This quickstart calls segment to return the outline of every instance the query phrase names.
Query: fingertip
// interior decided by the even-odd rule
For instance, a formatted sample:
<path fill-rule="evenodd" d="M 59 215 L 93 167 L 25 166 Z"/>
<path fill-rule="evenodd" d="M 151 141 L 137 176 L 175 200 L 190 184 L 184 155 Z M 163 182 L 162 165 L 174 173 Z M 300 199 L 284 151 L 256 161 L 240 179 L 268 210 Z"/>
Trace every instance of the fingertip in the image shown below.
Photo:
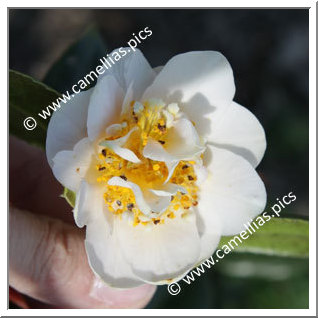
<path fill-rule="evenodd" d="M 125 289 L 121 289 L 113 288 L 108 286 L 102 281 L 97 277 L 95 277 L 90 293 L 90 297 L 95 300 L 104 304 L 106 308 L 142 308 L 146 306 L 153 296 L 156 290 L 156 286 L 152 285 L 145 284 L 134 288 Z"/>

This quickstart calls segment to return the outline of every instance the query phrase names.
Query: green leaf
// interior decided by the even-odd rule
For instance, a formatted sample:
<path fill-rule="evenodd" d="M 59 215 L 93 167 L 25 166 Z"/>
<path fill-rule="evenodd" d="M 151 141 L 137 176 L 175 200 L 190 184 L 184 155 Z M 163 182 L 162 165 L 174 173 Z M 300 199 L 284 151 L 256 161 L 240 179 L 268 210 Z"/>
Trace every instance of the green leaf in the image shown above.
<path fill-rule="evenodd" d="M 106 47 L 98 31 L 94 28 L 89 28 L 79 40 L 69 47 L 59 60 L 55 62 L 47 74 L 43 82 L 59 91 L 63 93 L 71 89 L 72 86 L 89 73 L 95 70 L 97 65 L 102 63 L 98 60 L 106 55 Z"/>
<path fill-rule="evenodd" d="M 238 242 L 238 247 L 232 240 L 232 246 L 235 247 L 234 252 L 244 252 L 261 254 L 296 257 L 308 257 L 309 251 L 309 225 L 308 221 L 296 219 L 280 218 L 272 218 L 262 226 L 258 226 L 258 230 L 254 225 L 255 234 L 251 228 L 252 235 L 247 230 L 248 238 L 244 240 L 238 235 L 232 237 L 228 236 L 222 237 L 218 247 L 220 248 L 225 244 L 229 246 L 228 242 L 232 239 L 236 237 L 236 242 Z M 242 243 L 240 243 L 237 237 L 241 239 Z M 253 221 L 257 224 L 257 221 Z"/>
<path fill-rule="evenodd" d="M 46 133 L 48 122 L 48 120 L 45 120 L 38 116 L 39 112 L 50 104 L 59 97 L 59 93 L 42 83 L 37 81 L 29 76 L 16 71 L 10 70 L 9 73 L 9 132 L 14 135 L 30 143 L 45 148 Z M 27 130 L 24 126 L 24 120 L 28 117 L 34 117 L 38 125 L 32 130 Z"/>
<path fill-rule="evenodd" d="M 66 188 L 64 188 L 64 191 L 62 197 L 64 197 L 69 204 L 74 208 L 75 206 L 76 195 L 75 192 L 72 191 Z"/>

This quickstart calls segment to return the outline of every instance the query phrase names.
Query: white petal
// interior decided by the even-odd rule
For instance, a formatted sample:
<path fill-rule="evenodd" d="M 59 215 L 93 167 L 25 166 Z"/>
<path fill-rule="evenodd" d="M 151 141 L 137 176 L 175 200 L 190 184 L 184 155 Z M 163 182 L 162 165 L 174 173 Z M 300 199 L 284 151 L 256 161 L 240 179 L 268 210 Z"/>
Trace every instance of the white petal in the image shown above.
<path fill-rule="evenodd" d="M 126 148 L 117 147 L 114 144 L 113 151 L 122 158 L 128 161 L 135 163 L 139 163 L 140 161 L 138 157 L 136 156 L 134 152 Z"/>
<path fill-rule="evenodd" d="M 76 194 L 76 199 L 75 206 L 73 210 L 74 218 L 76 225 L 81 228 L 87 224 L 91 220 L 95 217 L 95 213 L 101 210 L 102 202 L 101 198 L 103 193 L 103 188 L 98 186 L 89 184 L 84 180 L 80 184 L 79 190 Z"/>
<path fill-rule="evenodd" d="M 193 125 L 187 118 L 182 118 L 177 120 L 168 132 L 166 136 L 165 150 L 174 157 L 179 160 L 188 160 L 192 159 L 196 156 L 204 151 L 206 149 L 202 145 L 196 130 Z"/>
<path fill-rule="evenodd" d="M 176 121 L 173 126 L 168 132 L 166 136 L 166 142 L 164 147 L 158 142 L 150 138 L 144 148 L 143 153 L 144 157 L 157 161 L 170 162 L 182 160 L 191 160 L 196 156 L 204 151 L 206 149 L 201 144 L 198 136 L 195 129 L 189 120 L 183 118 Z"/>
<path fill-rule="evenodd" d="M 175 169 L 179 163 L 179 161 L 173 161 L 171 162 L 165 162 L 166 165 L 168 170 L 168 175 L 165 181 L 166 184 L 169 181 L 173 174 Z"/>
<path fill-rule="evenodd" d="M 208 175 L 208 170 L 204 167 L 202 163 L 197 164 L 197 163 L 193 165 L 194 170 L 197 178 L 196 180 L 196 184 L 199 185 L 200 185 L 207 179 Z"/>
<path fill-rule="evenodd" d="M 135 163 L 139 163 L 140 161 L 133 151 L 130 150 L 122 147 L 127 141 L 132 133 L 138 129 L 139 128 L 135 127 L 129 131 L 126 135 L 120 138 L 113 140 L 105 140 L 98 145 L 103 146 L 109 148 L 122 158 L 131 162 Z"/>
<path fill-rule="evenodd" d="M 264 154 L 266 147 L 266 141 L 264 129 L 255 116 L 246 108 L 234 102 L 233 102 L 218 122 L 213 122 L 211 134 L 207 140 L 215 145 L 233 152 L 242 156 L 247 160 L 255 167 L 259 164 Z"/>
<path fill-rule="evenodd" d="M 110 220 L 112 216 L 110 212 L 103 209 L 103 203 L 101 196 L 99 202 L 91 203 L 93 204 L 90 212 L 94 214 L 94 218 L 91 218 L 86 227 L 86 236 L 85 245 L 89 263 L 94 272 L 98 276 L 107 284 L 116 288 L 129 288 L 141 285 L 143 282 L 134 275 L 129 264 L 123 257 L 118 240 L 118 229 L 111 224 Z M 86 205 L 89 209 L 89 204 Z"/>
<path fill-rule="evenodd" d="M 177 116 L 179 113 L 180 108 L 179 107 L 177 103 L 170 103 L 167 107 L 168 110 L 172 115 Z"/>
<path fill-rule="evenodd" d="M 169 184 L 165 184 L 159 189 L 151 189 L 150 191 L 159 196 L 170 196 L 175 195 L 178 191 L 183 193 L 187 193 L 187 190 L 182 186 L 176 184 L 170 183 Z"/>
<path fill-rule="evenodd" d="M 97 82 L 90 100 L 88 112 L 87 125 L 88 136 L 91 141 L 93 141 L 98 137 L 105 131 L 106 127 L 114 123 L 118 120 L 120 115 L 122 102 L 124 97 L 124 93 L 122 89 L 114 78 L 110 76 L 105 76 Z"/>
<path fill-rule="evenodd" d="M 133 95 L 134 97 L 133 86 L 133 82 L 131 82 L 126 91 L 126 93 L 122 104 L 121 115 L 122 116 L 128 113 L 130 109 L 130 102 L 134 100 Z"/>
<path fill-rule="evenodd" d="M 152 97 L 160 98 L 165 97 L 169 99 L 169 102 L 174 102 L 178 100 L 171 100 L 174 94 L 178 93 L 182 95 L 178 101 L 187 102 L 197 93 L 201 93 L 209 99 L 211 105 L 215 105 L 221 102 L 225 102 L 229 103 L 232 101 L 235 91 L 233 75 L 231 67 L 225 57 L 218 52 L 211 51 L 189 52 L 177 55 L 170 59 L 157 76 L 151 86 L 147 88 L 143 97 L 145 100 Z"/>
<path fill-rule="evenodd" d="M 220 220 L 222 235 L 234 235 L 245 229 L 244 225 L 263 211 L 266 203 L 266 191 L 262 181 L 250 163 L 240 156 L 229 151 L 212 146 L 207 146 L 211 155 L 210 158 L 204 158 L 207 167 L 209 171 L 209 175 L 205 182 L 200 186 L 198 210 L 203 220 L 207 218 L 212 218 L 211 222 Z"/>
<path fill-rule="evenodd" d="M 178 102 L 181 110 L 185 112 L 189 118 L 195 122 L 203 122 L 197 128 L 200 135 L 204 136 L 209 134 L 211 130 L 210 121 L 206 116 L 213 116 L 217 119 L 230 104 L 234 96 L 235 88 L 233 75 L 231 67 L 226 59 L 222 54 L 212 51 L 205 51 L 201 52 L 190 52 L 178 55 L 169 60 L 165 66 L 157 76 L 152 85 L 148 87 L 141 100 L 144 101 L 152 97 L 163 98 L 166 103 Z"/>
<path fill-rule="evenodd" d="M 200 200 L 198 207 L 195 207 L 194 210 L 196 214 L 198 232 L 200 237 L 200 254 L 198 263 L 200 263 L 211 256 L 217 248 L 221 237 L 221 233 L 222 225 L 220 219 L 215 216 L 211 217 L 209 215 L 205 215 L 210 211 L 208 197 L 202 195 L 202 200 Z"/>
<path fill-rule="evenodd" d="M 196 131 L 192 124 L 189 120 L 185 118 L 181 118 L 175 122 L 173 127 L 169 130 L 166 136 L 166 140 L 165 147 L 158 142 L 150 138 L 148 140 L 146 145 L 143 150 L 143 156 L 152 160 L 165 162 L 169 172 L 166 182 L 170 179 L 177 165 L 180 160 L 192 160 L 204 151 L 205 147 L 201 145 L 201 143 Z"/>
<path fill-rule="evenodd" d="M 139 100 L 145 90 L 152 82 L 155 78 L 156 74 L 151 67 L 146 59 L 138 48 L 135 52 L 128 48 L 122 48 L 114 50 L 110 55 L 111 56 L 117 52 L 123 57 L 115 63 L 112 67 L 103 74 L 100 78 L 102 78 L 106 75 L 110 75 L 114 76 L 119 84 L 126 93 L 130 85 L 132 89 L 132 100 Z"/>
<path fill-rule="evenodd" d="M 128 188 L 132 190 L 135 196 L 136 203 L 138 207 L 145 215 L 149 215 L 151 213 L 151 209 L 150 207 L 145 200 L 142 192 L 139 186 L 134 183 L 127 181 L 126 181 L 119 177 L 112 177 L 108 182 L 109 185 L 118 186 Z"/>
<path fill-rule="evenodd" d="M 161 284 L 163 280 L 173 279 L 189 270 L 197 263 L 200 251 L 200 241 L 196 227 L 195 215 L 191 214 L 188 218 L 176 218 L 172 220 L 165 220 L 165 223 L 150 227 L 141 225 L 135 226 L 131 226 L 125 222 L 118 221 L 119 237 L 120 247 L 125 257 L 130 263 L 135 274 L 146 282 Z"/>
<path fill-rule="evenodd" d="M 61 103 L 61 108 L 54 112 L 53 113 L 48 126 L 46 144 L 46 153 L 49 164 L 52 168 L 53 163 L 52 159 L 60 150 L 72 150 L 75 144 L 80 140 L 87 136 L 87 126 L 86 126 L 89 101 L 92 92 L 92 88 L 88 90 L 80 92 L 79 94 L 74 95 L 74 97 L 65 104 Z"/>
<path fill-rule="evenodd" d="M 177 161 L 177 160 L 174 156 L 170 155 L 160 143 L 153 139 L 149 137 L 146 145 L 143 150 L 143 156 L 152 160 L 157 161 L 166 162 L 164 163 L 169 163 Z"/>
<path fill-rule="evenodd" d="M 143 191 L 144 201 L 145 199 L 146 204 L 150 207 L 150 211 L 151 211 L 148 215 L 148 216 L 153 217 L 158 217 L 167 209 L 170 204 L 171 200 L 171 196 L 167 195 L 161 195 L 159 191 L 159 194 L 147 189 Z"/>
<path fill-rule="evenodd" d="M 148 158 L 156 161 L 169 162 L 176 160 L 176 158 L 168 153 L 165 149 L 160 143 L 155 140 L 149 137 L 146 145 L 143 150 L 143 157 Z"/>
<path fill-rule="evenodd" d="M 114 137 L 118 135 L 122 130 L 122 125 L 117 123 L 111 125 L 106 128 L 106 133 L 107 137 Z"/>
<path fill-rule="evenodd" d="M 119 177 L 112 177 L 108 182 L 109 185 L 119 186 L 128 188 L 132 190 L 135 196 L 136 203 L 139 209 L 147 216 L 154 216 L 153 212 L 155 212 L 157 217 L 161 213 L 165 211 L 171 202 L 170 197 L 157 195 L 149 189 L 145 189 L 141 190 L 139 186 L 132 182 L 126 181 Z"/>
<path fill-rule="evenodd" d="M 152 160 L 165 162 L 166 165 L 168 169 L 168 175 L 165 182 L 168 182 L 172 175 L 175 169 L 179 162 L 179 159 L 175 157 L 168 153 L 165 149 L 160 143 L 156 141 L 149 137 L 146 145 L 143 150 L 143 156 Z"/>
<path fill-rule="evenodd" d="M 166 122 L 166 126 L 167 128 L 171 128 L 173 126 L 174 118 L 173 114 L 172 114 L 168 111 L 164 109 L 162 112 L 165 118 Z"/>
<path fill-rule="evenodd" d="M 64 150 L 57 153 L 53 159 L 53 168 L 52 166 L 53 173 L 57 180 L 70 190 L 77 192 L 80 186 L 81 181 L 84 177 L 90 165 L 91 159 L 94 149 L 91 144 L 88 138 L 84 138 L 75 145 L 74 150 Z"/>

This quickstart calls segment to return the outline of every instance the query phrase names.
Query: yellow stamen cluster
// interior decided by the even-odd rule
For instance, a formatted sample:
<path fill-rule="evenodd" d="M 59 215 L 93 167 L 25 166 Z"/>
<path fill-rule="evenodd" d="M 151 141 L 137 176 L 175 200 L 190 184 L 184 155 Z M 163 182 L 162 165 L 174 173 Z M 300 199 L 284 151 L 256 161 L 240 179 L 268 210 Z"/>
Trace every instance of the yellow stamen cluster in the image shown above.
<path fill-rule="evenodd" d="M 99 173 L 98 172 L 97 182 L 107 181 L 111 178 L 115 176 L 121 176 L 124 172 L 127 165 L 127 161 L 126 161 L 111 150 L 107 149 L 103 149 L 101 153 L 99 155 L 99 162 L 100 163 L 96 164 L 96 168 Z"/>
<path fill-rule="evenodd" d="M 197 188 L 195 184 L 196 176 L 193 167 L 195 161 L 180 161 L 168 183 L 173 183 L 182 186 L 186 191 L 186 193 L 177 192 L 174 196 L 171 197 L 171 202 L 166 211 L 160 217 L 151 219 L 144 216 L 137 206 L 134 194 L 132 190 L 124 187 L 107 185 L 108 180 L 115 176 L 120 177 L 125 180 L 135 183 L 141 188 L 156 189 L 164 184 L 168 175 L 168 170 L 164 162 L 155 161 L 142 157 L 143 149 L 149 138 L 156 140 L 164 146 L 166 142 L 166 135 L 168 130 L 165 117 L 162 111 L 165 105 L 151 105 L 147 102 L 138 105 L 139 108 L 134 107 L 136 102 L 132 101 L 130 105 L 130 111 L 123 116 L 122 121 L 126 123 L 120 134 L 106 139 L 113 140 L 121 137 L 125 135 L 133 128 L 137 126 L 139 129 L 132 133 L 124 147 L 134 152 L 141 162 L 137 163 L 133 163 L 123 159 L 114 152 L 107 148 L 101 149 L 95 166 L 97 171 L 97 182 L 105 184 L 106 190 L 104 194 L 104 199 L 109 211 L 122 217 L 123 213 L 129 214 L 135 226 L 139 224 L 146 225 L 150 223 L 155 225 L 160 224 L 164 224 L 165 219 L 173 219 L 178 216 L 182 217 L 186 216 L 190 208 L 197 205 Z"/>

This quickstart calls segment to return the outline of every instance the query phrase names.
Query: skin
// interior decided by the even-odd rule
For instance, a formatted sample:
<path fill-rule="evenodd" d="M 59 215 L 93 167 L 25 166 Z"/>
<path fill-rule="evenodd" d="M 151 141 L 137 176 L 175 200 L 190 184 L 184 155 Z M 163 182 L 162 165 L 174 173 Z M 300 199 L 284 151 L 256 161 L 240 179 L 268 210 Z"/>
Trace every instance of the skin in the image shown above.
<path fill-rule="evenodd" d="M 30 145 L 14 137 L 10 137 L 9 146 L 9 201 L 9 283 L 11 287 L 28 296 L 48 304 L 48 308 L 143 308 L 151 299 L 157 287 L 150 285 L 143 285 L 136 288 L 123 290 L 110 288 L 96 278 L 88 264 L 84 247 L 85 229 L 78 229 L 74 222 L 71 208 L 60 195 L 63 191 L 62 186 L 56 181 L 48 164 L 44 151 Z"/>

